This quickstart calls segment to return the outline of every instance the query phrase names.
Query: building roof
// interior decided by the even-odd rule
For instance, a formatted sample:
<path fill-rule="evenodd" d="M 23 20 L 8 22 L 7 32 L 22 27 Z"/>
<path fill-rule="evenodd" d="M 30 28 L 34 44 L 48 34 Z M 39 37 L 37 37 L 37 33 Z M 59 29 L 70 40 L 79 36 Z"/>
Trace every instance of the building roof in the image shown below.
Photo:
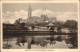
<path fill-rule="evenodd" d="M 56 26 L 52 23 L 50 23 L 46 26 Z"/>

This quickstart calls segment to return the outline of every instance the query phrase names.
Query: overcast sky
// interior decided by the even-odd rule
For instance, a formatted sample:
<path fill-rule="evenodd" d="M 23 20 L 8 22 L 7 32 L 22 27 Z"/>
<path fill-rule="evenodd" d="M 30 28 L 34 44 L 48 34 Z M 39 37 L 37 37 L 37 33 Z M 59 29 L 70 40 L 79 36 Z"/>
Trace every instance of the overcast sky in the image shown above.
<path fill-rule="evenodd" d="M 71 3 L 44 3 L 46 4 L 42 3 L 30 3 L 31 7 L 33 11 L 37 9 L 42 9 L 43 10 L 48 9 L 54 12 L 64 12 L 68 11 L 75 12 L 77 11 L 77 4 Z M 8 11 L 13 11 L 26 10 L 26 12 L 29 6 L 29 3 L 25 4 L 27 3 L 21 3 L 23 4 L 19 3 L 14 3 L 16 4 L 12 3 L 7 3 L 9 4 L 3 4 L 3 12 Z"/>
<path fill-rule="evenodd" d="M 57 18 L 62 20 L 64 16 L 64 20 L 66 17 L 66 21 L 68 18 L 77 20 L 77 7 L 78 7 L 76 3 L 4 3 L 3 6 L 3 19 L 6 19 L 3 21 L 8 21 L 9 20 L 9 21 L 13 22 L 15 20 L 19 18 L 23 18 L 26 19 L 28 14 L 27 15 L 27 11 L 30 4 L 31 7 L 33 12 L 32 11 L 32 16 L 39 16 L 43 13 L 45 13 L 49 16 L 47 17 L 53 17 L 53 16 L 57 17 Z M 12 21 L 11 20 L 12 18 Z M 8 18 L 9 18 L 9 19 L 8 19 Z"/>

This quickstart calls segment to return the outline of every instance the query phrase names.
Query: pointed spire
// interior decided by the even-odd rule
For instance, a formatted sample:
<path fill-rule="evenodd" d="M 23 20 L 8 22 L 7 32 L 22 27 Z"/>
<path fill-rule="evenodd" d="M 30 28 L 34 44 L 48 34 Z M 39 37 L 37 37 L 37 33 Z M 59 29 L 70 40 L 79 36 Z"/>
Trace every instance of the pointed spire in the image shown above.
<path fill-rule="evenodd" d="M 30 5 L 29 3 L 29 7 L 28 10 L 32 10 Z"/>
<path fill-rule="evenodd" d="M 29 3 L 28 14 L 28 18 L 31 18 L 32 12 L 32 10 L 30 5 Z"/>

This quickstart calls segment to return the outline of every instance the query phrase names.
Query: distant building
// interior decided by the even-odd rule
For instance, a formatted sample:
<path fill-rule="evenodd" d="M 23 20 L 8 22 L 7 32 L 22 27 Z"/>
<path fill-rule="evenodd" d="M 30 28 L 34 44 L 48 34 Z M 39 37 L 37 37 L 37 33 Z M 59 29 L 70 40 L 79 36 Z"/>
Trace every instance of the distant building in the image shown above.
<path fill-rule="evenodd" d="M 47 21 L 48 20 L 48 16 L 44 14 L 43 15 L 42 13 L 41 18 L 43 21 Z"/>
<path fill-rule="evenodd" d="M 3 30 L 11 30 L 20 29 L 18 25 L 12 24 L 3 24 Z"/>
<path fill-rule="evenodd" d="M 29 23 L 27 24 L 31 23 L 29 24 L 35 24 L 41 22 L 41 23 L 47 21 L 48 20 L 48 16 L 44 14 L 43 13 L 40 17 L 34 16 L 32 16 L 32 9 L 30 5 L 29 4 L 28 13 L 28 19 L 24 22 Z M 28 22 L 26 22 L 26 21 L 27 21 Z"/>
<path fill-rule="evenodd" d="M 28 18 L 24 20 L 25 19 L 21 20 L 21 23 L 25 23 L 27 25 L 25 26 L 29 25 L 33 24 L 31 25 L 35 24 L 40 23 L 44 25 L 46 22 L 47 21 L 49 21 L 49 19 L 47 15 L 48 14 L 43 14 L 39 17 L 35 16 L 32 16 L 32 9 L 30 5 L 29 4 L 28 13 Z M 55 18 L 51 19 L 52 22 L 53 19 Z"/>
<path fill-rule="evenodd" d="M 28 13 L 28 18 L 31 18 L 32 16 L 32 10 L 30 5 L 29 4 Z"/>

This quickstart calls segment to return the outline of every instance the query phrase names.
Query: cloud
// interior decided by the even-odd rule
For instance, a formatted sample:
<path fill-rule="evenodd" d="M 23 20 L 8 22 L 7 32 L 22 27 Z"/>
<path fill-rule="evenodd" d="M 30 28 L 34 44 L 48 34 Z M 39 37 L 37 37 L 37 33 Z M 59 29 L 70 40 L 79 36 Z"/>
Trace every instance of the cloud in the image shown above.
<path fill-rule="evenodd" d="M 45 14 L 49 17 L 55 17 L 59 20 L 65 21 L 69 19 L 73 20 L 71 19 L 76 20 L 77 20 L 77 14 L 74 12 L 66 12 L 62 13 L 58 12 L 53 12 L 47 9 L 46 10 L 38 9 L 34 11 L 32 11 L 32 16 L 38 16 L 39 17 L 43 14 Z M 22 10 L 13 12 L 8 11 L 5 13 L 3 13 L 3 22 L 10 21 L 10 23 L 14 23 L 16 19 L 22 18 L 23 19 L 27 19 L 28 17 L 28 11 Z"/>
<path fill-rule="evenodd" d="M 44 13 L 45 15 L 46 13 L 48 17 L 52 17 L 55 16 L 55 13 L 49 10 L 45 10 Z"/>
<path fill-rule="evenodd" d="M 33 11 L 32 16 L 38 16 L 39 17 L 43 14 L 47 15 L 49 17 L 53 17 L 54 15 L 54 13 L 52 11 L 48 10 L 36 9 L 38 10 Z"/>
<path fill-rule="evenodd" d="M 21 18 L 26 19 L 28 16 L 28 12 L 23 10 L 18 11 L 20 12 L 14 12 L 14 16 L 18 18 Z"/>
<path fill-rule="evenodd" d="M 32 16 L 38 16 L 39 17 L 43 14 L 43 10 L 39 9 L 36 10 L 32 12 Z"/>
<path fill-rule="evenodd" d="M 64 21 L 69 20 L 74 20 L 78 21 L 78 17 L 76 13 L 74 12 L 65 12 L 57 16 L 57 19 L 60 20 Z"/>
<path fill-rule="evenodd" d="M 14 23 L 16 19 L 22 18 L 23 19 L 29 18 L 26 16 L 28 16 L 27 11 L 21 10 L 20 11 L 14 12 L 7 11 L 6 13 L 3 13 L 3 22 L 10 21 L 10 23 Z"/>

